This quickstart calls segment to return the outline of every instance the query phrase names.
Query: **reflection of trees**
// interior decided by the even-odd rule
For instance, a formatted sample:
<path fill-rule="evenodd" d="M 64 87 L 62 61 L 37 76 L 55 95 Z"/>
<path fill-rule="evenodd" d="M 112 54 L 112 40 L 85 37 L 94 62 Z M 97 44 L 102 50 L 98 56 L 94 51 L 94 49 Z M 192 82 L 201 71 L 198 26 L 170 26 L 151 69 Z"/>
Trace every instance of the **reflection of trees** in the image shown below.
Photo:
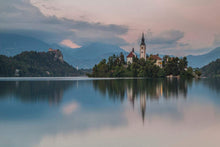
<path fill-rule="evenodd" d="M 134 107 L 135 98 L 140 100 L 140 104 L 142 115 L 143 121 L 144 119 L 145 112 L 146 106 L 146 101 L 147 99 L 154 100 L 158 101 L 162 96 L 166 99 L 175 98 L 179 98 L 179 95 L 183 95 L 184 98 L 186 98 L 187 92 L 187 86 L 192 83 L 192 81 L 173 78 L 174 79 L 136 79 L 104 80 L 94 80 L 93 83 L 94 88 L 104 95 L 108 95 L 110 99 L 124 101 L 125 97 L 131 102 Z"/>
<path fill-rule="evenodd" d="M 174 97 L 178 98 L 179 94 L 183 94 L 184 98 L 186 97 L 187 91 L 187 86 L 192 84 L 192 79 L 187 80 L 175 79 L 166 79 L 165 81 L 164 79 L 163 88 L 163 94 L 165 98 L 169 99 L 170 97 Z"/>
<path fill-rule="evenodd" d="M 120 99 L 122 101 L 124 100 L 126 89 L 125 90 L 124 80 L 95 80 L 93 81 L 93 85 L 96 91 L 97 90 L 102 94 L 104 95 L 108 94 L 111 99 L 115 100 Z"/>
<path fill-rule="evenodd" d="M 15 98 L 19 99 L 24 102 L 31 102 L 46 101 L 50 103 L 59 103 L 61 100 L 62 99 L 64 90 L 73 85 L 75 83 L 72 81 L 1 81 L 0 84 L 0 94 L 1 98 L 4 98 L 6 96 L 15 96 Z"/>
<path fill-rule="evenodd" d="M 115 99 L 113 100 L 119 99 L 123 101 L 125 97 L 125 94 L 129 100 L 131 100 L 140 95 L 146 95 L 146 98 L 153 99 L 159 99 L 162 95 L 166 98 L 168 99 L 175 96 L 177 99 L 179 94 L 183 94 L 184 97 L 186 97 L 187 91 L 187 84 L 192 81 L 190 81 L 177 79 L 119 79 L 115 80 L 94 80 L 93 83 L 94 88 L 100 92 L 104 95 L 108 94 L 110 99 Z"/>

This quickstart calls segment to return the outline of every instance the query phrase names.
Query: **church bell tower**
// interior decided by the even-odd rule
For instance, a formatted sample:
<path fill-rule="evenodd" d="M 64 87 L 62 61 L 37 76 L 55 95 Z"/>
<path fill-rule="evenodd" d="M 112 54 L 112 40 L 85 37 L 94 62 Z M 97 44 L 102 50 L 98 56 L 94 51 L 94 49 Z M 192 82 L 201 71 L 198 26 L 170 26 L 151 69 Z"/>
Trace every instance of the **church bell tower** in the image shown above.
<path fill-rule="evenodd" d="M 140 59 L 143 58 L 146 60 L 146 46 L 145 42 L 144 33 L 142 33 L 142 37 L 140 47 Z"/>

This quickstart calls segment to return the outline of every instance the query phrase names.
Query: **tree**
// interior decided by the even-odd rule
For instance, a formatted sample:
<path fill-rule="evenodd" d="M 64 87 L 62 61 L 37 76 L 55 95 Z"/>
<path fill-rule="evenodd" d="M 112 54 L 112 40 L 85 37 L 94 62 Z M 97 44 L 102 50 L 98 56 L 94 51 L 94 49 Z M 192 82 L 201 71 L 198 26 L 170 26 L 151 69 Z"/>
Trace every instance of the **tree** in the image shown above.
<path fill-rule="evenodd" d="M 197 68 L 195 71 L 195 74 L 199 77 L 200 77 L 202 73 L 201 74 L 201 70 L 200 72 Z"/>
<path fill-rule="evenodd" d="M 123 53 L 121 51 L 120 56 L 121 65 L 124 65 L 125 63 L 125 61 Z"/>
<path fill-rule="evenodd" d="M 118 55 L 109 56 L 108 61 L 106 65 L 106 61 L 104 58 L 97 66 L 97 68 L 95 65 L 93 72 L 93 76 L 106 77 L 106 76 L 115 77 L 154 77 L 152 78 L 160 77 L 164 77 L 168 75 L 172 75 L 177 76 L 179 75 L 185 77 L 192 77 L 193 71 L 192 72 L 190 67 L 187 72 L 186 70 L 185 72 L 185 68 L 187 65 L 187 59 L 188 58 L 184 57 L 181 59 L 177 58 L 179 57 L 174 57 L 164 56 L 163 61 L 163 68 L 161 68 L 154 63 L 157 61 L 153 62 L 149 59 L 146 60 L 142 59 L 138 59 L 137 57 L 133 57 L 133 62 L 132 64 L 128 64 L 126 68 L 124 58 L 123 52 Z M 151 55 L 150 58 L 152 57 Z"/>

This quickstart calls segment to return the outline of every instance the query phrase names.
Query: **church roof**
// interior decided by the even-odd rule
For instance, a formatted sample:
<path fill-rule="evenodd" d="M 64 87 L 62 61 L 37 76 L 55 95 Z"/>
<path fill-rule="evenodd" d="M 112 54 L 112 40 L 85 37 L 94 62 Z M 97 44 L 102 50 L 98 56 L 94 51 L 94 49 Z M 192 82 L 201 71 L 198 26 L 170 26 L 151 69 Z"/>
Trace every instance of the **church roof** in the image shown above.
<path fill-rule="evenodd" d="M 127 58 L 130 57 L 135 57 L 135 54 L 132 50 L 127 57 Z"/>
<path fill-rule="evenodd" d="M 144 33 L 142 33 L 141 45 L 145 45 L 145 42 Z"/>
<path fill-rule="evenodd" d="M 152 60 L 163 60 L 157 55 L 151 55 L 150 58 Z"/>

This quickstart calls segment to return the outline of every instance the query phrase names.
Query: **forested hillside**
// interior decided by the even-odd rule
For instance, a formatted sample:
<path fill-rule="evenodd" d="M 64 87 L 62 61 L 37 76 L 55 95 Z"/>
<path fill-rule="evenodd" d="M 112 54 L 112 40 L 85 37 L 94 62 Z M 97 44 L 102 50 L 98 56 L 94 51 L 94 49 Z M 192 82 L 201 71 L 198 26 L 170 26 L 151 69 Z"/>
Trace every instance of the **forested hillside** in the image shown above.
<path fill-rule="evenodd" d="M 220 59 L 216 59 L 218 60 L 214 61 L 203 67 L 201 69 L 203 76 L 212 77 L 220 77 Z"/>
<path fill-rule="evenodd" d="M 12 77 L 16 76 L 25 77 L 32 77 L 37 76 L 35 77 L 44 76 L 76 76 L 81 74 L 73 67 L 64 61 L 62 59 L 62 54 L 60 51 L 56 52 L 41 52 L 31 51 L 29 52 L 23 52 L 13 57 L 9 57 L 2 55 L 0 55 L 0 76 L 4 77 L 8 76 Z"/>

